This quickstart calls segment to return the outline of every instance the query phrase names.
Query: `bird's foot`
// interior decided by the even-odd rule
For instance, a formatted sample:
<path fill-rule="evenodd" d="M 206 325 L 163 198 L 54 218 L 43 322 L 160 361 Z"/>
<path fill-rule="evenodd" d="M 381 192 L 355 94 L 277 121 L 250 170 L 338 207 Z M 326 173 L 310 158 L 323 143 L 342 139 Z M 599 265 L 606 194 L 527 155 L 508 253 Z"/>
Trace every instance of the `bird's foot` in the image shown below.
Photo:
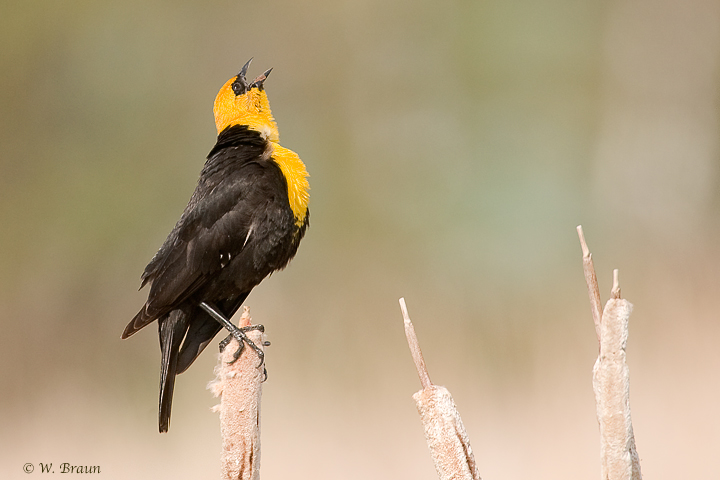
<path fill-rule="evenodd" d="M 264 361 L 264 351 L 248 338 L 245 332 L 258 330 L 256 331 L 264 332 L 264 325 L 250 325 L 245 327 L 235 327 L 227 337 L 220 342 L 219 346 L 220 352 L 223 352 L 227 346 L 232 340 L 234 338 L 238 341 L 239 347 L 233 355 L 233 360 L 227 363 L 234 364 L 239 359 L 244 349 L 246 344 L 257 353 L 260 360 L 260 365 L 262 365 Z M 269 342 L 263 342 L 264 347 L 265 346 L 269 345 Z"/>
<path fill-rule="evenodd" d="M 250 325 L 243 327 L 238 327 L 231 322 L 214 306 L 205 302 L 200 302 L 198 305 L 230 332 L 230 335 L 219 344 L 221 353 L 233 338 L 238 339 L 239 347 L 233 355 L 233 359 L 229 364 L 235 363 L 239 358 L 246 344 L 256 352 L 260 360 L 258 367 L 264 364 L 264 351 L 254 343 L 246 334 L 246 332 L 256 330 L 264 332 L 264 325 Z M 268 342 L 263 342 L 264 347 L 270 344 Z"/>

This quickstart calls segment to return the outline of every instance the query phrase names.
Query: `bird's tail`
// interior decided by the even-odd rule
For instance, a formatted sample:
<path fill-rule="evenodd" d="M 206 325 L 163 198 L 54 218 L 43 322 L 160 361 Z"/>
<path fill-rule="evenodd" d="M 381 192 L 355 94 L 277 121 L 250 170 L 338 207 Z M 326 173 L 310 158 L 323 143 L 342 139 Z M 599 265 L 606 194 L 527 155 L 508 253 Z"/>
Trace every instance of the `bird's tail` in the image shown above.
<path fill-rule="evenodd" d="M 159 432 L 168 432 L 175 378 L 177 373 L 177 366 L 179 349 L 188 328 L 190 312 L 184 309 L 177 309 L 162 317 L 158 320 L 159 328 L 159 336 L 161 351 L 161 372 L 159 406 Z"/>

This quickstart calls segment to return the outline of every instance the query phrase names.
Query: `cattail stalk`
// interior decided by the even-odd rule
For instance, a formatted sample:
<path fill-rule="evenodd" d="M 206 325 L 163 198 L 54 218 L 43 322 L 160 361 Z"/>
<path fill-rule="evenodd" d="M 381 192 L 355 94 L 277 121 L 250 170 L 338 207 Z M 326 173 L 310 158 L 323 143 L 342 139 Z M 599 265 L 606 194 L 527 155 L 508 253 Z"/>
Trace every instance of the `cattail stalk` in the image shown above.
<path fill-rule="evenodd" d="M 626 362 L 626 352 L 629 318 L 633 307 L 631 303 L 621 297 L 618 269 L 613 271 L 613 285 L 610 299 L 603 310 L 600 305 L 599 289 L 592 259 L 583 234 L 582 227 L 578 225 L 577 229 L 583 253 L 583 267 L 590 297 L 591 308 L 599 343 L 599 354 L 593 369 L 593 385 L 596 401 L 596 409 L 601 439 L 601 480 L 641 480 L 641 473 L 632 424 L 629 397 L 629 369 Z"/>
<path fill-rule="evenodd" d="M 401 297 L 400 304 L 404 320 L 406 336 L 417 371 L 423 388 L 413 395 L 424 429 L 426 440 L 440 480 L 480 480 L 471 446 L 461 418 L 450 393 L 445 387 L 433 385 L 430 380 L 412 323 L 409 317 L 405 301 Z"/>
<path fill-rule="evenodd" d="M 260 404 L 263 382 L 265 378 L 264 367 L 253 350 L 246 346 L 237 361 L 230 363 L 239 345 L 234 338 L 220 355 L 215 371 L 217 377 L 209 386 L 215 396 L 220 396 L 220 404 L 215 406 L 212 410 L 219 412 L 222 441 L 221 466 L 221 480 L 258 480 L 260 464 Z M 246 334 L 258 347 L 263 348 L 264 334 L 253 329 Z M 240 322 L 239 327 L 250 325 L 249 309 L 245 306 Z"/>

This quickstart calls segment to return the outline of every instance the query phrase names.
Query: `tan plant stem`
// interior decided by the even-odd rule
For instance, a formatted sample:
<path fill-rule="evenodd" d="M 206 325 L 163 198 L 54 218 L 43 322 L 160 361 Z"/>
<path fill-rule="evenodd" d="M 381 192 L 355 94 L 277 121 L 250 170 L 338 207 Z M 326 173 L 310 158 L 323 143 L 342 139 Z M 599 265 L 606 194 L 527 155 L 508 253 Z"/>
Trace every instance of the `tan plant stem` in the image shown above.
<path fill-rule="evenodd" d="M 430 381 L 414 328 L 408 314 L 404 299 L 400 298 L 400 304 L 404 320 L 406 336 L 417 371 L 423 388 L 413 395 L 424 429 L 426 440 L 440 480 L 480 480 L 474 457 L 464 425 L 450 393 L 445 387 L 433 385 Z"/>
<path fill-rule="evenodd" d="M 239 345 L 234 338 L 222 352 L 215 370 L 217 377 L 209 386 L 215 395 L 220 397 L 220 404 L 212 409 L 219 412 L 222 441 L 221 466 L 221 480 L 258 480 L 260 463 L 260 404 L 263 382 L 265 377 L 264 368 L 255 352 L 246 346 L 238 360 L 231 363 Z M 248 337 L 262 349 L 265 334 L 258 331 L 247 331 Z M 250 325 L 249 309 L 245 306 L 239 325 L 241 327 Z"/>

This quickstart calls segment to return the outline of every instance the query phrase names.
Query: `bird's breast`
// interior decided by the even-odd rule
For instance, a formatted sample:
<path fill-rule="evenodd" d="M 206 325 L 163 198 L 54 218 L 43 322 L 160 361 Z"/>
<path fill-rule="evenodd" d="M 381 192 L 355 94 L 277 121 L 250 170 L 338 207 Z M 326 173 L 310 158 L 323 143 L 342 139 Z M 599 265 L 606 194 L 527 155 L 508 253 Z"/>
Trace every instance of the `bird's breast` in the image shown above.
<path fill-rule="evenodd" d="M 269 142 L 272 146 L 272 159 L 280 168 L 287 184 L 288 196 L 289 203 L 294 215 L 296 225 L 299 227 L 305 225 L 309 202 L 309 183 L 307 178 L 309 175 L 304 164 L 296 153 L 274 142 Z"/>

